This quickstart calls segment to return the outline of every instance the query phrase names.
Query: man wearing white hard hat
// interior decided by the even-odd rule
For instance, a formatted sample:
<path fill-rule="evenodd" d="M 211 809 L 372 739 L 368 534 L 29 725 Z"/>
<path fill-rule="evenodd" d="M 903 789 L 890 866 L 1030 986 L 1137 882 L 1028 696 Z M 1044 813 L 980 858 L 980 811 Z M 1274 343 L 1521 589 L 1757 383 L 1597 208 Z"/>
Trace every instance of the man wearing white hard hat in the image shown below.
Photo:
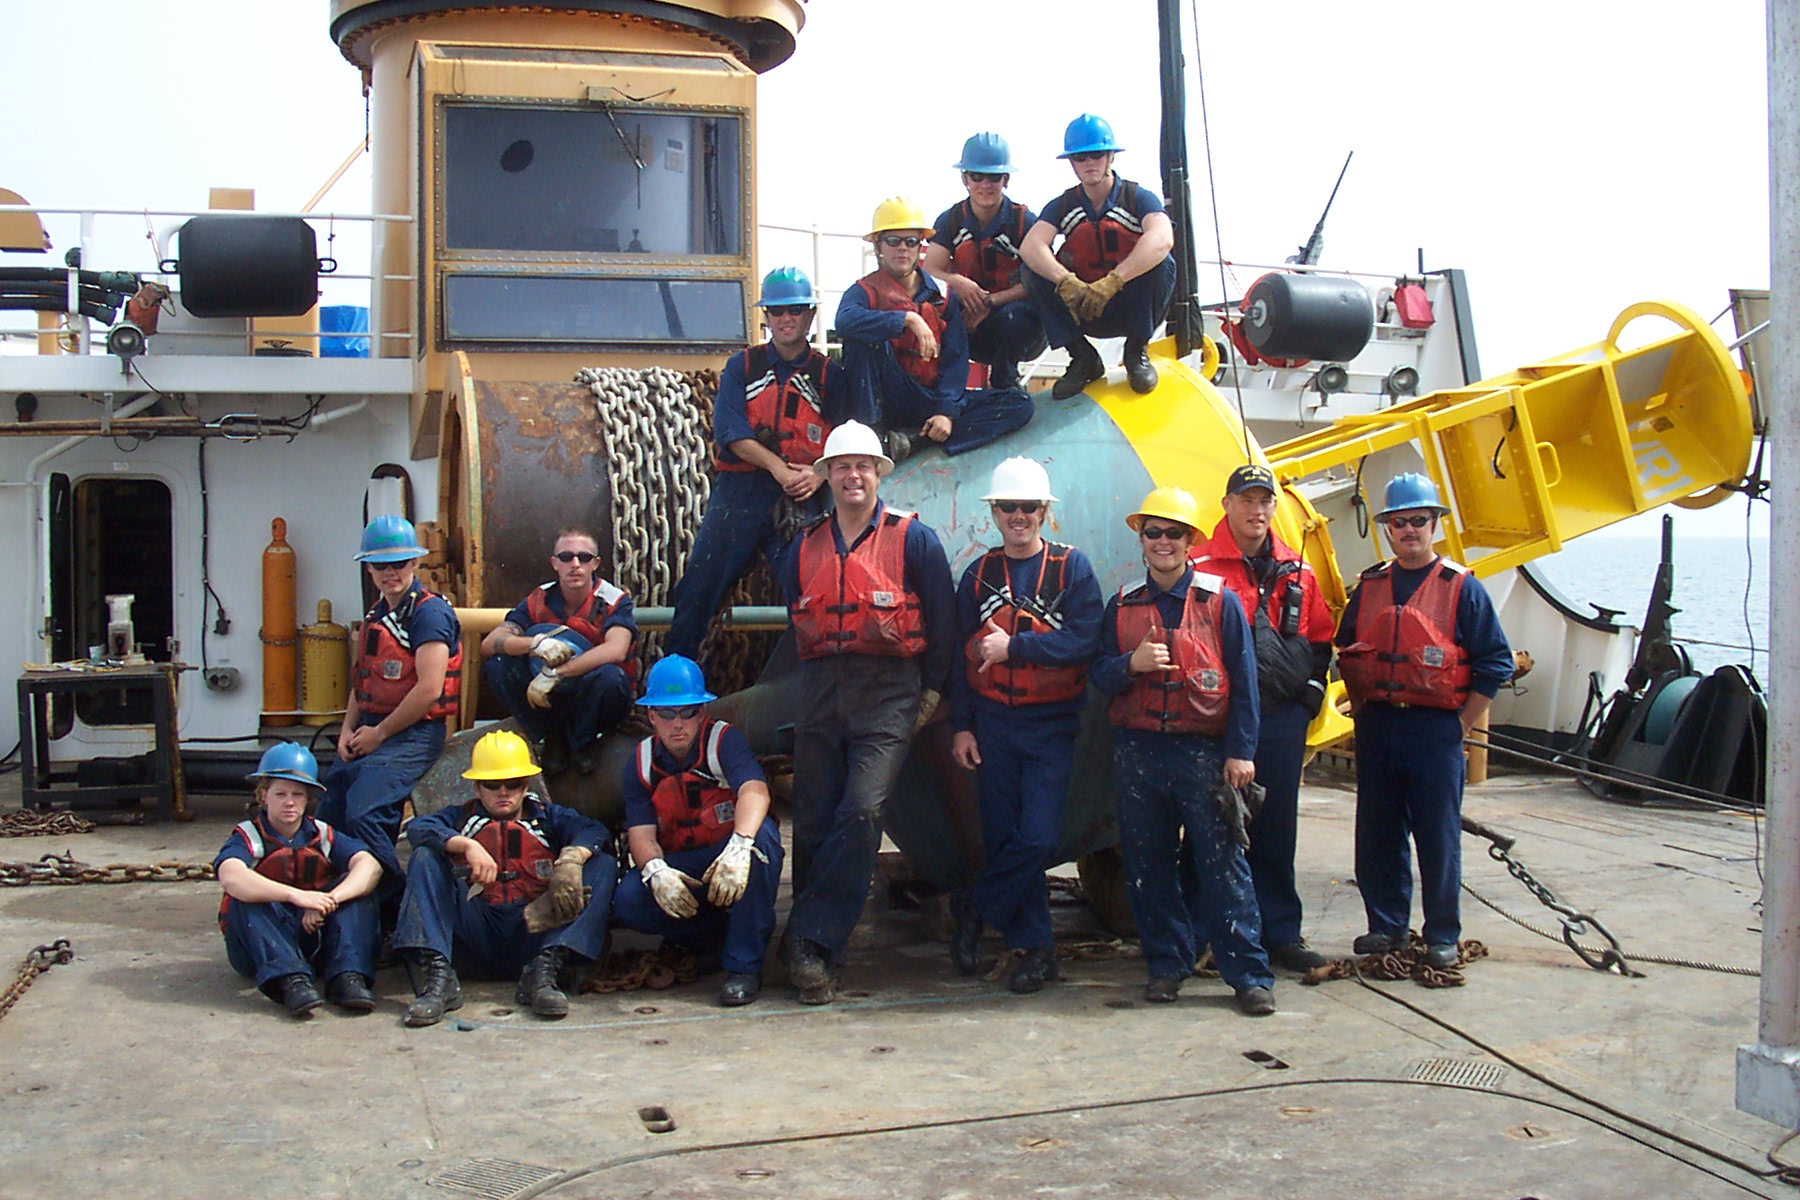
<path fill-rule="evenodd" d="M 834 320 L 850 388 L 850 413 L 885 434 L 884 443 L 892 457 L 905 458 L 917 444 L 937 443 L 950 455 L 980 447 L 1028 423 L 1034 411 L 1030 397 L 1019 388 L 968 390 L 968 335 L 959 300 L 920 265 L 932 228 L 918 203 L 896 195 L 877 205 L 866 240 L 874 244 L 877 268 L 844 291 Z"/>
<path fill-rule="evenodd" d="M 945 682 L 956 643 L 954 599 L 947 559 L 937 534 L 910 512 L 890 508 L 878 498 L 879 481 L 894 469 L 873 429 L 851 420 L 833 430 L 815 467 L 831 487 L 835 509 L 811 524 L 785 555 L 776 575 L 787 597 L 800 662 L 802 706 L 795 723 L 793 810 L 793 904 L 781 955 L 803 1003 L 825 1004 L 836 997 L 848 941 L 866 902 L 880 847 L 882 807 L 904 763 L 915 729 L 929 719 Z"/>
<path fill-rule="evenodd" d="M 953 754 L 961 766 L 976 771 L 985 862 L 971 891 L 955 897 L 954 967 L 965 976 L 977 971 L 983 924 L 996 927 L 1019 958 L 1008 984 L 1015 993 L 1033 993 L 1058 977 L 1045 875 L 1049 857 L 1057 849 L 1087 689 L 1087 666 L 1097 651 L 1104 604 L 1093 569 L 1081 551 L 1041 536 L 1054 498 L 1046 469 L 1031 458 L 1013 457 L 997 465 L 985 496 L 1002 543 L 968 566 L 956 595 L 964 661 L 950 678 Z"/>

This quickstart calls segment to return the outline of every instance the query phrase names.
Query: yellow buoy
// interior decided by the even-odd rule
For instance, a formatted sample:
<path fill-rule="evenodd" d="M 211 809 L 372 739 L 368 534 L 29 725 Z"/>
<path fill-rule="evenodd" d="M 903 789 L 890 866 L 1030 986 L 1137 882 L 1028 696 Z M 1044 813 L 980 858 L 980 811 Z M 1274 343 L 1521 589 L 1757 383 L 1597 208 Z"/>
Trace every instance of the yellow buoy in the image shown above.
<path fill-rule="evenodd" d="M 348 688 L 349 666 L 349 629 L 332 621 L 332 607 L 329 599 L 321 599 L 317 606 L 317 623 L 299 629 L 301 707 L 304 713 L 300 723 L 310 726 L 324 726 L 340 715 Z"/>

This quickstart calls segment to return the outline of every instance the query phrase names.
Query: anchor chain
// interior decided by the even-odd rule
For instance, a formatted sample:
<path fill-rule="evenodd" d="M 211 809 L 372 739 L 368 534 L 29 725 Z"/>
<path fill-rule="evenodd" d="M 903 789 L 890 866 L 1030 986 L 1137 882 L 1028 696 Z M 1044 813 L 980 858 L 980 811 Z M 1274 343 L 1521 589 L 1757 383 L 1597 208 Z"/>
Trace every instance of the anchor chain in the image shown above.
<path fill-rule="evenodd" d="M 94 823 L 70 811 L 43 811 L 22 807 L 0 815 L 0 837 L 30 837 L 71 835 L 91 832 L 97 827 Z"/>
<path fill-rule="evenodd" d="M 25 955 L 16 972 L 14 979 L 0 994 L 0 1018 L 4 1018 L 18 1000 L 39 976 L 55 965 L 67 964 L 73 960 L 74 954 L 67 938 L 37 946 Z"/>
<path fill-rule="evenodd" d="M 34 885 L 67 886 L 86 884 L 111 884 L 209 881 L 215 879 L 213 865 L 168 861 L 151 864 L 112 863 L 100 868 L 75 860 L 70 853 L 44 855 L 35 862 L 0 862 L 0 887 L 18 887 Z"/>
<path fill-rule="evenodd" d="M 1604 972 L 1610 971 L 1629 978 L 1644 978 L 1643 974 L 1630 965 L 1616 936 L 1596 917 L 1563 902 L 1510 853 L 1515 840 L 1464 817 L 1463 831 L 1488 839 L 1488 855 L 1498 862 L 1542 904 L 1558 916 L 1562 925 L 1561 938 L 1570 950 L 1592 969 Z M 1576 938 L 1588 935 L 1590 929 L 1609 943 L 1605 948 L 1593 949 L 1579 943 Z"/>

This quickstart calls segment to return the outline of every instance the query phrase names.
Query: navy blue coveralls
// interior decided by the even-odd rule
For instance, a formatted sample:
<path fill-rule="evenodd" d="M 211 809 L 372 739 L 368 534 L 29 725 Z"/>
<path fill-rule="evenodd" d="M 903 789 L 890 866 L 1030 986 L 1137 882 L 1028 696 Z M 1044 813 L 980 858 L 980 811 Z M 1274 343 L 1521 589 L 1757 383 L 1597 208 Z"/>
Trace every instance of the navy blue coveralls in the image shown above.
<path fill-rule="evenodd" d="M 772 815 L 764 817 L 753 841 L 763 857 L 751 856 L 749 881 L 743 895 L 727 909 L 710 904 L 703 888 L 695 893 L 700 909 L 692 918 L 673 918 L 656 903 L 654 895 L 637 870 L 624 873 L 614 894 L 613 919 L 619 926 L 655 935 L 698 954 L 721 948 L 724 971 L 760 975 L 776 919 L 775 906 L 784 857 L 778 823 Z M 742 732 L 732 725 L 722 733 L 718 752 L 726 784 L 734 794 L 747 782 L 764 780 L 763 773 Z M 627 829 L 659 825 L 651 796 L 637 771 L 635 754 L 623 774 L 623 801 Z M 728 837 L 710 845 L 670 851 L 665 830 L 657 829 L 667 864 L 699 881 L 728 843 Z M 679 762 L 657 741 L 652 752 L 659 767 L 673 775 L 693 766 L 704 750 L 697 739 L 684 761 Z"/>
<path fill-rule="evenodd" d="M 482 662 L 483 677 L 531 740 L 544 744 L 553 733 L 560 733 L 571 751 L 579 752 L 630 715 L 636 700 L 633 683 L 620 664 L 610 662 L 576 677 L 562 679 L 551 692 L 549 709 L 534 708 L 527 699 L 527 689 L 539 671 L 540 660 L 530 655 L 496 654 Z M 557 581 L 542 585 L 547 606 L 558 622 L 553 624 L 534 624 L 524 601 L 509 611 L 504 621 L 529 636 L 555 629 L 567 617 L 567 606 Z M 619 626 L 629 630 L 635 642 L 637 635 L 633 601 L 622 593 L 616 608 L 602 625 L 601 634 Z M 556 635 L 581 654 L 592 648 L 587 639 L 570 629 Z M 596 588 L 608 585 L 596 578 Z"/>
<path fill-rule="evenodd" d="M 449 838 L 463 834 L 468 804 L 454 804 L 409 822 L 406 833 L 413 850 L 395 941 L 396 949 L 430 949 L 450 960 L 457 972 L 484 979 L 514 979 L 541 950 L 560 945 L 591 963 L 600 957 L 618 867 L 616 859 L 604 849 L 612 837 L 604 824 L 571 808 L 544 802 L 534 793 L 527 793 L 517 819 L 541 818 L 552 857 L 571 845 L 593 851 L 583 869 L 583 883 L 592 893 L 580 916 L 570 923 L 538 934 L 528 932 L 524 916 L 526 902 L 490 903 L 483 896 L 468 897 L 469 881 L 453 874 L 461 860 L 444 849 Z M 473 802 L 477 814 L 486 815 L 478 800 Z"/>
<path fill-rule="evenodd" d="M 906 759 L 923 690 L 942 691 L 957 647 L 954 591 L 943 546 L 932 529 L 916 518 L 908 525 L 903 550 L 903 585 L 919 597 L 926 645 L 918 657 L 902 658 L 846 652 L 800 661 L 802 709 L 796 716 L 792 803 L 793 903 L 787 932 L 822 946 L 828 963 L 842 965 L 847 943 L 869 894 L 882 835 L 881 810 Z M 791 607 L 800 596 L 799 549 L 804 539 L 795 539 L 778 567 L 778 579 Z M 868 526 L 854 541 L 864 543 L 886 512 L 885 502 L 878 502 Z M 849 552 L 835 517 L 827 519 L 840 558 Z"/>
<path fill-rule="evenodd" d="M 1113 776 L 1128 897 L 1150 977 L 1184 978 L 1192 972 L 1202 941 L 1209 936 L 1221 976 L 1234 990 L 1273 986 L 1273 975 L 1261 942 L 1260 917 L 1249 868 L 1216 800 L 1225 758 L 1254 759 L 1259 719 L 1254 648 L 1249 626 L 1237 597 L 1227 587 L 1221 596 L 1220 653 L 1231 683 L 1226 730 L 1222 738 L 1196 733 L 1164 733 L 1115 727 Z M 1126 692 L 1132 680 L 1126 660 L 1137 647 L 1119 647 L 1117 632 L 1118 595 L 1109 599 L 1101 625 L 1101 648 L 1089 678 L 1108 696 Z M 1163 627 L 1172 630 L 1180 625 L 1193 572 L 1189 568 L 1166 593 L 1148 580 Z M 1184 834 L 1193 856 L 1195 881 L 1208 928 L 1196 931 L 1183 896 L 1179 862 Z"/>
<path fill-rule="evenodd" d="M 1424 938 L 1428 945 L 1455 945 L 1460 938 L 1461 814 L 1465 771 L 1460 711 L 1365 700 L 1355 714 L 1357 792 L 1355 864 L 1370 933 L 1399 938 L 1409 929 L 1413 884 L 1408 842 L 1409 834 L 1417 851 Z M 1456 614 L 1454 640 L 1470 656 L 1471 690 L 1491 699 L 1514 672 L 1513 656 L 1489 595 L 1472 573 L 1463 578 Z M 1403 606 L 1439 559 L 1412 571 L 1394 564 L 1391 571 L 1393 600 Z M 1336 642 L 1340 648 L 1354 642 L 1362 585 L 1357 584 L 1341 617 Z"/>
<path fill-rule="evenodd" d="M 270 983 L 293 974 L 309 975 L 328 983 L 346 970 L 373 979 L 380 932 L 377 900 L 372 893 L 339 905 L 313 933 L 302 929 L 305 910 L 287 903 L 257 903 L 227 898 L 223 916 L 223 933 L 229 962 L 235 971 L 251 978 L 266 992 Z M 318 832 L 314 818 L 303 818 L 293 838 L 285 838 L 275 832 L 261 813 L 253 818 L 268 852 L 281 848 L 297 849 L 310 843 Z M 335 875 L 319 890 L 329 890 L 340 882 L 355 854 L 370 851 L 362 842 L 335 829 L 328 860 Z M 224 862 L 235 859 L 254 869 L 254 855 L 246 838 L 235 828 L 213 862 L 215 873 Z"/>
<path fill-rule="evenodd" d="M 672 597 L 674 614 L 663 644 L 666 653 L 696 659 L 711 622 L 726 594 L 743 578 L 759 550 L 772 568 L 791 540 L 776 533 L 775 506 L 785 493 L 774 477 L 761 469 L 753 471 L 717 471 L 698 533 Z M 747 418 L 745 355 L 733 354 L 722 371 L 713 411 L 713 438 L 718 458 L 725 463 L 741 461 L 728 449 L 732 442 L 757 438 Z M 821 416 L 833 428 L 847 418 L 848 375 L 833 361 L 825 368 Z M 775 386 L 782 386 L 807 362 L 812 349 L 808 345 L 799 360 L 790 363 L 771 349 L 770 362 L 775 374 Z M 824 512 L 830 501 L 830 490 L 823 483 L 800 508 L 801 516 L 809 518 Z"/>
<path fill-rule="evenodd" d="M 1099 337 L 1121 337 L 1147 343 L 1163 319 L 1174 291 L 1176 268 L 1172 253 L 1150 271 L 1126 282 L 1096 319 L 1080 326 L 1056 292 L 1055 285 L 1026 267 L 1023 274 L 1029 299 L 1051 344 L 1066 350 L 1079 344 L 1083 335 Z M 1132 204 L 1122 204 L 1123 179 L 1116 175 L 1105 207 L 1122 206 L 1139 224 L 1147 215 L 1166 211 L 1160 198 L 1141 185 L 1135 187 Z M 1038 219 L 1060 230 L 1070 212 L 1061 193 L 1042 209 Z M 1078 188 L 1077 200 L 1087 220 L 1097 220 L 1098 214 Z"/>
<path fill-rule="evenodd" d="M 957 455 L 983 446 L 1029 423 L 1034 411 L 1032 399 L 1021 389 L 968 389 L 969 343 L 959 301 L 921 267 L 916 301 L 947 299 L 939 348 L 937 382 L 929 388 L 903 370 L 890 343 L 904 334 L 905 312 L 870 308 L 865 290 L 854 284 L 844 291 L 834 319 L 835 330 L 843 345 L 843 362 L 848 380 L 850 417 L 878 429 L 915 434 L 931 417 L 941 415 L 952 421 L 952 435 L 940 445 L 946 455 Z"/>
<path fill-rule="evenodd" d="M 1042 355 L 1047 345 L 1042 322 L 1027 297 L 990 308 L 987 317 L 968 334 L 968 358 L 990 366 L 989 383 L 991 388 L 1006 389 L 1019 387 L 1019 363 Z M 994 218 L 970 233 L 978 241 L 988 241 L 1003 229 L 1013 229 L 1023 209 L 1022 228 L 1028 231 L 1039 217 L 1004 195 Z M 932 243 L 954 253 L 955 242 L 963 227 L 964 200 L 938 216 L 931 238 Z"/>
<path fill-rule="evenodd" d="M 1044 948 L 1053 944 L 1045 869 L 1059 842 L 1086 691 L 1071 700 L 1008 706 L 973 691 L 961 661 L 950 669 L 949 696 L 954 731 L 974 733 L 981 759 L 977 769 L 984 861 L 970 898 L 983 921 L 1001 932 L 1009 949 Z M 1071 549 L 1066 560 L 1063 592 L 1057 613 L 1062 627 L 1012 634 L 1008 659 L 1048 666 L 1086 666 L 1097 652 L 1104 605 L 1092 567 L 1080 550 Z M 956 597 L 962 647 L 984 627 L 979 558 L 963 574 Z M 1013 596 L 1030 597 L 1035 593 L 1045 551 L 1024 560 L 1007 559 L 1009 589 Z"/>

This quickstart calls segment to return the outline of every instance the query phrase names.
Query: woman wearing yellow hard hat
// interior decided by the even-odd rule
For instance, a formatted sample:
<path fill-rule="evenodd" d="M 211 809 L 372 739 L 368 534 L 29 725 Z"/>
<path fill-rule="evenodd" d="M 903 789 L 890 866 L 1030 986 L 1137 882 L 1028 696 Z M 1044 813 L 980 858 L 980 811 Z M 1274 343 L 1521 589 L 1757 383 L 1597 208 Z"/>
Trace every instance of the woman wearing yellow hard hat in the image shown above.
<path fill-rule="evenodd" d="M 1253 637 L 1240 602 L 1219 577 L 1195 572 L 1187 562 L 1200 528 L 1201 510 L 1193 495 L 1177 487 L 1159 487 L 1125 521 L 1137 533 L 1146 568 L 1145 580 L 1126 586 L 1108 602 L 1101 626 L 1101 648 L 1089 678 L 1112 698 L 1108 716 L 1115 727 L 1113 781 L 1126 876 L 1138 884 L 1127 891 L 1148 968 L 1147 1002 L 1173 1002 L 1204 944 L 1210 942 L 1222 977 L 1248 1016 L 1274 1012 L 1273 974 L 1260 941 L 1260 920 L 1251 875 L 1222 805 L 1235 804 L 1252 783 L 1259 713 Z M 1191 856 L 1195 907 L 1207 928 L 1196 928 L 1184 897 L 1180 859 L 1184 834 Z"/>

